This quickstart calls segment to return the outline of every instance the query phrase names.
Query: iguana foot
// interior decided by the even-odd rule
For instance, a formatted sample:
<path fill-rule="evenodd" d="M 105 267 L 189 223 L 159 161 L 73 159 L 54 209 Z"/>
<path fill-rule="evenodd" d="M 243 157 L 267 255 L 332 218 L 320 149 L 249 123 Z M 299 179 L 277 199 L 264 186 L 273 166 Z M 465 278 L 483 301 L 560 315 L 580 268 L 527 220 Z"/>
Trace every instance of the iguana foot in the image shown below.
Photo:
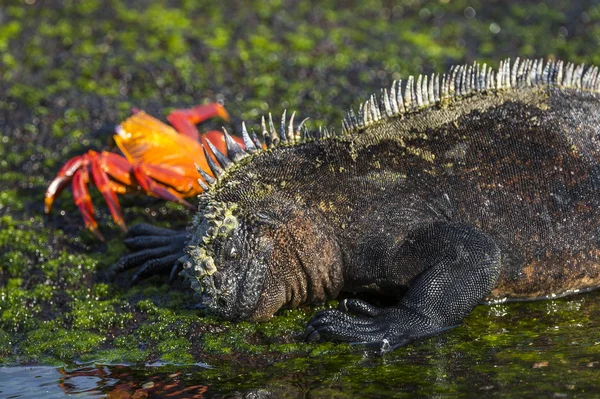
<path fill-rule="evenodd" d="M 132 283 L 139 280 L 161 272 L 170 271 L 177 268 L 177 260 L 184 255 L 183 249 L 187 238 L 187 233 L 163 228 L 159 228 L 148 224 L 139 224 L 129 229 L 126 237 L 125 244 L 129 249 L 135 252 L 121 258 L 109 271 L 109 277 L 113 278 L 119 273 L 128 269 L 137 268 L 132 278 Z"/>
<path fill-rule="evenodd" d="M 408 308 L 391 308 L 381 309 L 360 300 L 348 300 L 340 303 L 340 308 L 345 310 L 330 309 L 316 313 L 308 323 L 305 339 L 310 342 L 317 340 L 337 341 L 363 345 L 369 348 L 378 350 L 383 353 L 404 345 L 418 338 L 434 335 L 449 328 L 437 325 L 433 320 Z"/>

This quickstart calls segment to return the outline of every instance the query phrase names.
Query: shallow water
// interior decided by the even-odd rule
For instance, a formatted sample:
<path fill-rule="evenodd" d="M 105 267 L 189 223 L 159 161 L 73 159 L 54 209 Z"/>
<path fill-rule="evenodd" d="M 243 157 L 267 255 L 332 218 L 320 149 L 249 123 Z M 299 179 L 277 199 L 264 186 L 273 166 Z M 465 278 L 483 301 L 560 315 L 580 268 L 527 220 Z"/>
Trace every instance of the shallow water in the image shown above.
<path fill-rule="evenodd" d="M 185 373 L 164 370 L 164 367 L 144 367 L 136 368 L 116 365 L 108 366 L 96 365 L 75 369 L 71 369 L 37 366 L 39 367 L 14 367 L 0 368 L 0 395 L 4 398 L 61 398 L 65 397 L 78 398 L 128 397 L 133 394 L 139 397 L 158 395 L 165 397 L 199 397 L 207 391 L 207 386 L 188 381 L 190 376 L 199 373 L 198 368 L 191 368 Z M 195 379 L 200 381 L 201 377 Z"/>
<path fill-rule="evenodd" d="M 347 353 L 285 359 L 255 366 L 207 365 L 182 366 L 165 364 L 143 365 L 81 365 L 69 368 L 37 367 L 14 367 L 0 368 L 0 397 L 13 398 L 48 397 L 154 397 L 319 397 L 451 397 L 465 395 L 504 397 L 600 397 L 600 293 L 596 292 L 568 298 L 549 301 L 479 306 L 463 325 L 442 335 L 421 341 L 382 356 L 356 348 Z M 259 356 L 246 362 L 260 361 Z"/>

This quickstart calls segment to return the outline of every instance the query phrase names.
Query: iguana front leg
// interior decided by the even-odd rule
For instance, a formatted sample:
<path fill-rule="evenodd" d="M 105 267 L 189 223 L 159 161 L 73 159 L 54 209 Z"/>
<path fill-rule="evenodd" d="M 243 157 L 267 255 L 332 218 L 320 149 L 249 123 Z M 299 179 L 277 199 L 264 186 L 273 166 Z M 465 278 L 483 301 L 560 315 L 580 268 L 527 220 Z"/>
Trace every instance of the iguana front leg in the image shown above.
<path fill-rule="evenodd" d="M 332 309 L 316 313 L 308 324 L 305 338 L 310 342 L 318 339 L 365 344 L 386 352 L 418 338 L 434 335 L 459 324 L 494 286 L 500 270 L 500 250 L 491 238 L 471 227 L 459 224 L 438 222 L 419 227 L 410 233 L 397 249 L 394 261 L 398 267 L 390 267 L 390 278 L 394 278 L 394 274 L 406 272 L 408 266 L 420 263 L 424 270 L 411 281 L 407 291 L 398 304 L 389 308 L 378 308 L 360 300 L 348 300 L 341 303 L 339 310 Z"/>
<path fill-rule="evenodd" d="M 108 272 L 108 276 L 112 279 L 120 272 L 134 268 L 138 268 L 132 278 L 132 282 L 148 277 L 154 274 L 171 271 L 171 280 L 178 266 L 178 259 L 184 255 L 184 249 L 188 234 L 186 231 L 178 231 L 157 227 L 147 224 L 142 223 L 134 226 L 128 231 L 125 245 L 134 252 L 121 258 Z"/>

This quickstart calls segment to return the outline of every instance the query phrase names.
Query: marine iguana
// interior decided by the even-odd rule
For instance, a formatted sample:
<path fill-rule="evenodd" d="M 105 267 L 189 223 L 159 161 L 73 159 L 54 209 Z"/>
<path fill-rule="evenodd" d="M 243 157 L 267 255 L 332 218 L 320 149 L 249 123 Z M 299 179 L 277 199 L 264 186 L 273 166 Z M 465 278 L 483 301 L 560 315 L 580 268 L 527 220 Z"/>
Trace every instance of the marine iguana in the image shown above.
<path fill-rule="evenodd" d="M 283 116 L 280 134 L 262 124 L 268 149 L 262 149 L 260 140 L 242 128 L 246 152 L 228 136 L 228 157 L 212 148 L 218 162 L 209 164 L 217 180 L 200 170 L 207 191 L 199 196 L 199 207 L 187 234 L 141 224 L 131 229 L 126 244 L 135 251 L 116 264 L 114 271 L 140 266 L 134 279 L 177 263 L 210 312 L 229 320 L 265 320 L 279 309 L 336 298 L 341 291 L 366 292 L 396 298 L 396 305 L 380 308 L 360 299 L 344 299 L 339 308 L 317 312 L 308 323 L 305 339 L 359 342 L 386 352 L 417 338 L 429 336 L 457 325 L 482 301 L 524 300 L 556 297 L 600 287 L 600 85 L 598 68 L 556 61 L 518 60 L 502 62 L 497 72 L 483 65 L 459 66 L 444 75 L 410 77 L 405 85 L 396 81 L 378 100 L 373 96 L 343 120 L 341 135 L 325 130 L 316 132 L 298 131 Z"/>

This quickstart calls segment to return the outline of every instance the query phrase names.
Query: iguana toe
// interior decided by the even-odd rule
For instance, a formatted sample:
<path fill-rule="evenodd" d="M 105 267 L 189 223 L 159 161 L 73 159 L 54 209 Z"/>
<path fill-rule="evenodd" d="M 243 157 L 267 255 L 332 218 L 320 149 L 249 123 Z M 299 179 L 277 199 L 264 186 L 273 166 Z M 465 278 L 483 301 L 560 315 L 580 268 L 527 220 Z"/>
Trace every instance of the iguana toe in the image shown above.
<path fill-rule="evenodd" d="M 371 317 L 354 317 L 334 309 L 330 309 L 315 314 L 308 324 L 305 339 L 309 342 L 320 340 L 351 342 L 373 342 L 383 339 L 387 329 L 387 323 Z"/>
<path fill-rule="evenodd" d="M 345 299 L 340 302 L 338 309 L 340 311 L 358 316 L 366 316 L 375 317 L 381 310 L 381 309 L 367 302 L 360 299 Z"/>

